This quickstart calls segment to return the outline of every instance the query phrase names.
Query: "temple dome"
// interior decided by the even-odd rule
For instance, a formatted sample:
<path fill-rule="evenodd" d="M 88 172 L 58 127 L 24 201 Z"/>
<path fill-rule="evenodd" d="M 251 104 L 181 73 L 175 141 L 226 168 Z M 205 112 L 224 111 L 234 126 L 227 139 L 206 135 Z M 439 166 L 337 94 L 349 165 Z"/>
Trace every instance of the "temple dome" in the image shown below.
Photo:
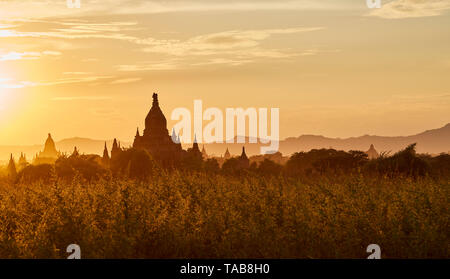
<path fill-rule="evenodd" d="M 35 158 L 33 163 L 37 165 L 42 164 L 54 164 L 56 160 L 61 154 L 56 150 L 56 146 L 54 141 L 52 138 L 50 132 L 47 139 L 45 143 L 44 150 L 38 153 Z"/>
<path fill-rule="evenodd" d="M 50 133 L 49 132 L 48 137 L 45 143 L 44 150 L 42 154 L 43 155 L 47 157 L 57 157 L 58 153 L 56 149 L 56 146 L 54 141 L 52 138 Z"/>
<path fill-rule="evenodd" d="M 168 135 L 167 125 L 167 121 L 164 115 L 159 106 L 158 96 L 155 92 L 153 95 L 153 102 L 152 107 L 145 120 L 145 129 L 144 134 L 148 134 L 151 136 Z"/>

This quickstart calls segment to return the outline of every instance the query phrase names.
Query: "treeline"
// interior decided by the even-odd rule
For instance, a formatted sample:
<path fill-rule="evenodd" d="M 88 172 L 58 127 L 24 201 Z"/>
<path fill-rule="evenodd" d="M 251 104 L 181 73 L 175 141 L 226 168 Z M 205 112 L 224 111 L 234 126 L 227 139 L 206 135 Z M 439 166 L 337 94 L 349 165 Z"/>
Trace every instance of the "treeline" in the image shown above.
<path fill-rule="evenodd" d="M 221 174 L 227 176 L 244 176 L 253 175 L 266 177 L 279 176 L 302 178 L 311 178 L 327 176 L 331 177 L 361 174 L 366 176 L 401 177 L 408 177 L 417 178 L 427 176 L 438 178 L 450 177 L 450 154 L 444 154 L 433 156 L 416 154 L 414 143 L 404 149 L 390 156 L 383 154 L 377 159 L 369 160 L 366 153 L 359 151 L 340 151 L 332 149 L 322 149 L 296 153 L 291 156 L 286 164 L 282 165 L 267 158 L 257 162 L 252 162 L 244 155 L 228 159 L 220 166 L 219 162 L 213 158 L 204 160 L 199 156 L 187 156 L 167 170 L 187 172 L 203 172 L 209 174 Z M 88 181 L 103 179 L 114 178 L 144 180 L 150 179 L 167 169 L 158 164 L 146 150 L 128 149 L 121 152 L 117 157 L 106 162 L 98 155 L 82 155 L 76 154 L 60 157 L 53 166 L 49 164 L 20 166 L 15 175 L 8 175 L 15 182 L 31 183 L 37 181 L 49 182 L 53 179 L 60 179 L 71 182 L 75 177 Z M 8 176 L 7 170 L 3 170 L 4 176 Z"/>
<path fill-rule="evenodd" d="M 288 175 L 297 176 L 337 175 L 359 173 L 369 176 L 399 177 L 411 177 L 415 178 L 429 176 L 438 178 L 443 177 L 450 177 L 450 154 L 442 154 L 438 156 L 433 156 L 421 154 L 417 154 L 415 150 L 416 144 L 412 144 L 404 149 L 390 156 L 386 153 L 382 154 L 377 159 L 369 160 L 366 153 L 358 151 L 351 151 L 347 152 L 330 149 L 313 150 L 309 152 L 303 152 L 294 154 L 287 163 L 285 170 Z"/>

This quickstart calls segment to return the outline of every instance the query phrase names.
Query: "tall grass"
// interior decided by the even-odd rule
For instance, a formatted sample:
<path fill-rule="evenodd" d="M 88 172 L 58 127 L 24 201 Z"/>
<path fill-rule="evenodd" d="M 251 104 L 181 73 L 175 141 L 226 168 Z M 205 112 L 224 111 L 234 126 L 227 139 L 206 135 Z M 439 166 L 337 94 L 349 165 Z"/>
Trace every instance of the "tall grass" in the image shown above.
<path fill-rule="evenodd" d="M 70 243 L 81 245 L 82 258 L 367 258 L 366 247 L 372 243 L 380 244 L 383 258 L 449 258 L 449 180 L 438 181 L 426 178 L 413 180 L 407 178 L 389 179 L 374 179 L 355 176 L 330 179 L 323 177 L 314 181 L 281 177 L 263 178 L 255 176 L 237 177 L 191 173 L 170 172 L 162 174 L 146 182 L 104 180 L 87 183 L 76 177 L 72 183 L 55 181 L 48 184 L 40 183 L 11 185 L 6 182 L 0 182 L 0 258 L 67 258 L 65 250 Z"/>

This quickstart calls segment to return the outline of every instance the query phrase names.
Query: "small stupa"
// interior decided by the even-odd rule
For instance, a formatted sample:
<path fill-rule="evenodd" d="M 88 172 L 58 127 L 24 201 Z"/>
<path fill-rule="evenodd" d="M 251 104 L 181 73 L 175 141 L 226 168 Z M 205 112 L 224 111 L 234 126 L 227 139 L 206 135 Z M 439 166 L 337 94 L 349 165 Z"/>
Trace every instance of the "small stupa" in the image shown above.
<path fill-rule="evenodd" d="M 368 155 L 368 159 L 371 160 L 379 158 L 380 155 L 379 154 L 375 148 L 373 144 L 372 143 L 368 151 L 364 152 Z"/>

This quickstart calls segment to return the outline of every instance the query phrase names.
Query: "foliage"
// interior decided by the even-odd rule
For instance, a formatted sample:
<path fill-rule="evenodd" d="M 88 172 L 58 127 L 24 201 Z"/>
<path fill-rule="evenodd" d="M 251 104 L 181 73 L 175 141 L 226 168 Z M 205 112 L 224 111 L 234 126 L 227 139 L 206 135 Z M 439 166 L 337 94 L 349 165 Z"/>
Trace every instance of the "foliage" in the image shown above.
<path fill-rule="evenodd" d="M 448 202 L 450 185 L 448 180 L 437 181 L 426 178 L 418 180 L 406 179 L 366 179 L 361 176 L 351 176 L 330 179 L 323 177 L 311 184 L 301 180 L 250 175 L 242 178 L 198 173 L 163 172 L 159 176 L 146 181 L 120 180 L 101 180 L 82 183 L 77 180 L 70 183 L 59 181 L 49 184 L 41 183 L 12 185 L 4 182 L 0 185 L 0 258 L 66 258 L 65 247 L 72 243 L 80 244 L 83 258 L 317 258 L 363 258 L 367 256 L 365 249 L 368 244 L 375 243 L 381 245 L 384 258 L 449 258 Z"/>
<path fill-rule="evenodd" d="M 140 149 L 128 149 L 119 153 L 116 158 L 111 159 L 111 170 L 116 178 L 119 177 L 125 177 L 133 179 L 137 179 L 141 180 L 151 178 L 155 173 L 159 172 L 159 167 L 147 151 Z"/>
<path fill-rule="evenodd" d="M 69 181 L 73 180 L 77 175 L 81 178 L 89 181 L 98 180 L 98 179 L 106 176 L 108 172 L 105 168 L 100 165 L 101 157 L 94 155 L 79 155 L 75 156 L 70 156 L 68 157 L 64 156 L 57 159 L 55 163 L 55 171 L 57 176 L 62 179 Z"/>
<path fill-rule="evenodd" d="M 348 152 L 331 149 L 322 149 L 318 150 L 312 150 L 309 152 L 303 152 L 295 153 L 288 161 L 286 165 L 286 170 L 287 174 L 295 176 L 301 176 L 315 174 L 323 175 L 326 174 L 340 174 L 354 172 L 368 161 L 367 154 L 359 151 L 352 151 Z"/>
<path fill-rule="evenodd" d="M 392 156 L 387 157 L 383 156 L 377 159 L 372 161 L 367 165 L 366 170 L 370 172 L 388 176 L 393 177 L 405 175 L 413 177 L 423 176 L 430 173 L 430 167 L 428 163 L 422 158 L 416 155 L 415 148 L 416 144 L 411 144 L 406 148 L 398 152 Z"/>
<path fill-rule="evenodd" d="M 44 164 L 40 165 L 29 165 L 27 166 L 19 172 L 19 180 L 23 183 L 32 183 L 37 181 L 41 181 L 45 183 L 50 183 L 55 174 L 54 166 L 49 164 Z"/>
<path fill-rule="evenodd" d="M 208 158 L 204 163 L 204 169 L 207 173 L 211 173 L 216 174 L 220 172 L 220 168 L 219 164 L 217 160 L 213 158 Z"/>
<path fill-rule="evenodd" d="M 306 153 L 296 153 L 284 167 L 268 159 L 242 168 L 243 164 L 236 158 L 226 161 L 221 171 L 216 160 L 210 159 L 192 169 L 170 170 L 161 168 L 146 151 L 132 149 L 123 151 L 111 164 L 111 172 L 100 165 L 98 157 L 81 155 L 60 158 L 55 165 L 30 166 L 19 172 L 18 183 L 8 180 L 6 168 L 0 171 L 0 258 L 65 258 L 67 245 L 75 243 L 81 246 L 83 258 L 366 258 L 366 246 L 374 242 L 382 247 L 382 258 L 446 258 L 450 257 L 449 238 L 449 214 L 448 210 L 450 183 L 449 176 L 450 156 L 445 154 L 435 157 L 414 154 L 414 145 L 391 156 L 369 161 L 362 152 L 344 152 L 333 150 L 316 150 Z"/>

